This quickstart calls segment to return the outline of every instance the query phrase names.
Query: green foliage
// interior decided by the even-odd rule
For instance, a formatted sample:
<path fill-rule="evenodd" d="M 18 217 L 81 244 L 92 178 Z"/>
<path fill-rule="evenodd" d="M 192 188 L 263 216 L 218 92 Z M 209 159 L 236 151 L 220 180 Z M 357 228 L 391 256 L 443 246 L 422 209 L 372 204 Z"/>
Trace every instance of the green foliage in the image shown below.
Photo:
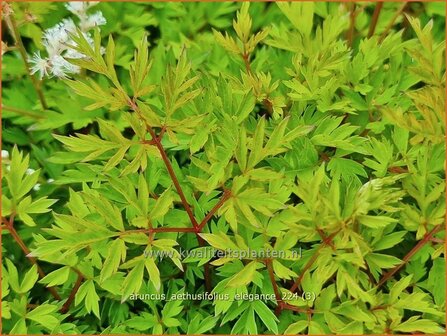
<path fill-rule="evenodd" d="M 372 18 L 376 3 L 293 2 L 289 3 L 156 3 L 102 2 L 96 6 L 108 21 L 88 34 L 79 29 L 70 33 L 73 50 L 83 57 L 63 57 L 81 70 L 58 80 L 29 77 L 19 51 L 31 53 L 42 49 L 44 31 L 69 15 L 63 4 L 14 2 L 5 16 L 5 44 L 23 41 L 3 54 L 2 225 L 3 232 L 2 301 L 3 332 L 11 334 L 332 334 L 445 333 L 445 3 L 383 3 L 377 22 Z"/>

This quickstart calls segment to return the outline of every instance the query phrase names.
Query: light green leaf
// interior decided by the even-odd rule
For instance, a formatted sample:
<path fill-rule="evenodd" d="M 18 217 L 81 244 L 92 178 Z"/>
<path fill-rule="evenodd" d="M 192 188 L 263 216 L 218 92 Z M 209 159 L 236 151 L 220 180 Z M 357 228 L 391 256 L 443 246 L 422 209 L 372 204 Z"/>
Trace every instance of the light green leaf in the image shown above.
<path fill-rule="evenodd" d="M 42 283 L 47 285 L 47 287 L 58 286 L 56 285 L 61 285 L 67 282 L 70 272 L 70 268 L 69 266 L 65 266 L 48 274 L 38 282 Z"/>
<path fill-rule="evenodd" d="M 230 287 L 240 287 L 245 286 L 251 282 L 253 281 L 256 271 L 258 267 L 258 263 L 256 261 L 252 261 L 246 265 L 243 269 L 236 274 L 231 277 L 227 284 Z"/>

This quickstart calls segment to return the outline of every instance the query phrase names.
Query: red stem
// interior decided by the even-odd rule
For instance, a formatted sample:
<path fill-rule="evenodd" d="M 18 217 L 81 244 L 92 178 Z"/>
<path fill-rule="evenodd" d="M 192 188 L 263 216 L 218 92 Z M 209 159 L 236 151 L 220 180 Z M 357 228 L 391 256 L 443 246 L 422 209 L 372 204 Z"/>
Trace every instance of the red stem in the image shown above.
<path fill-rule="evenodd" d="M 78 273 L 78 276 L 75 284 L 71 291 L 69 296 L 67 300 L 62 307 L 60 311 L 62 313 L 67 313 L 72 303 L 75 298 L 75 296 L 81 285 L 84 278 L 84 276 L 80 273 Z"/>
<path fill-rule="evenodd" d="M 318 232 L 324 244 L 329 245 L 334 251 L 335 249 L 335 248 L 334 244 L 330 241 L 328 239 L 325 234 L 323 230 L 319 228 L 317 228 L 317 232 Z"/>
<path fill-rule="evenodd" d="M 378 282 L 377 287 L 380 287 L 397 272 L 410 260 L 412 256 L 416 253 L 427 243 L 431 240 L 431 238 L 443 228 L 443 225 L 439 225 L 435 227 L 430 231 L 431 232 L 426 233 L 422 239 L 405 255 L 400 264 L 396 266 L 391 270 L 383 275 L 382 279 Z"/>
<path fill-rule="evenodd" d="M 196 232 L 194 228 L 176 228 L 163 227 L 159 228 L 154 228 L 149 231 L 156 233 L 169 232 L 182 232 L 189 233 L 187 232 L 194 233 Z"/>
<path fill-rule="evenodd" d="M 231 195 L 229 192 L 225 191 L 222 198 L 205 217 L 199 225 L 187 201 L 178 179 L 175 173 L 171 163 L 163 146 L 161 140 L 166 130 L 166 126 L 163 126 L 158 137 L 151 125 L 150 126 L 141 114 L 135 101 L 129 98 L 128 100 L 130 108 L 137 113 L 145 123 L 146 129 L 150 134 L 152 138 L 150 142 L 144 141 L 144 143 L 155 145 L 158 149 L 173 183 L 180 197 L 182 204 L 185 209 L 192 224 L 193 228 L 151 228 L 144 230 L 146 231 L 140 230 L 137 232 L 149 232 L 149 239 L 151 240 L 153 232 L 195 232 L 199 245 L 200 246 L 205 246 L 205 241 L 201 238 L 199 234 L 206 224 L 212 217 L 215 213 Z M 211 288 L 210 269 L 208 262 L 204 266 L 204 277 L 206 289 L 210 292 Z M 246 66 L 248 66 L 247 70 L 250 71 L 249 57 L 247 54 L 244 58 Z"/>
<path fill-rule="evenodd" d="M 292 293 L 296 291 L 300 285 L 304 276 L 314 263 L 318 257 L 321 250 L 324 247 L 331 243 L 334 238 L 340 231 L 340 229 L 328 236 L 325 241 L 324 241 L 320 244 L 315 252 L 307 263 L 304 267 L 301 273 L 293 285 L 290 290 Z"/>
<path fill-rule="evenodd" d="M 202 232 L 201 231 L 207 223 L 214 215 L 219 209 L 231 196 L 231 191 L 229 190 L 225 190 L 223 195 L 221 199 L 219 201 L 211 210 L 200 223 L 197 228 L 198 232 Z"/>
<path fill-rule="evenodd" d="M 210 292 L 212 288 L 211 287 L 211 279 L 210 266 L 208 262 L 204 264 L 204 274 L 205 288 L 207 292 Z M 196 236 L 200 247 L 201 247 L 205 246 L 205 242 L 203 238 L 198 235 L 199 232 L 196 232 Z"/>
<path fill-rule="evenodd" d="M 249 54 L 244 52 L 242 55 L 242 59 L 243 58 L 246 69 L 247 74 L 251 74 L 252 72 L 251 68 L 250 59 L 249 61 L 250 56 Z"/>
<path fill-rule="evenodd" d="M 354 36 L 355 25 L 356 13 L 357 15 L 355 8 L 355 3 L 353 3 L 351 4 L 350 17 L 350 25 L 347 34 L 346 39 L 347 37 L 348 46 L 351 47 L 352 45 L 353 40 Z"/>
<path fill-rule="evenodd" d="M 123 235 L 137 233 L 157 233 L 170 232 L 174 232 L 181 233 L 179 232 L 190 233 L 196 233 L 196 229 L 192 228 L 177 228 L 165 227 L 162 227 L 158 228 L 151 228 L 143 229 L 129 230 L 121 232 L 120 231 L 120 235 Z"/>
<path fill-rule="evenodd" d="M 198 224 L 188 203 L 179 182 L 176 176 L 171 163 L 161 143 L 155 133 L 153 129 L 148 124 L 147 130 L 151 135 L 154 142 L 159 151 L 175 187 L 179 195 L 183 205 L 193 226 L 197 230 Z"/>
<path fill-rule="evenodd" d="M 371 38 L 374 34 L 377 24 L 378 19 L 383 6 L 383 2 L 378 2 L 375 7 L 371 22 L 368 33 L 368 38 Z"/>
<path fill-rule="evenodd" d="M 157 147 L 164 162 L 169 174 L 178 193 L 184 207 L 193 226 L 194 227 L 187 230 L 182 228 L 186 232 L 194 232 L 198 241 L 199 246 L 204 246 L 205 242 L 199 235 L 203 226 L 200 229 L 198 223 L 188 203 L 178 180 L 176 176 L 171 163 L 168 157 L 164 148 L 161 143 L 161 139 L 165 132 L 167 128 L 163 127 L 160 133 L 159 137 L 157 137 L 152 127 L 146 122 L 144 118 L 140 118 L 145 122 L 147 131 L 151 134 L 153 144 Z M 208 262 L 204 266 L 204 274 L 205 286 L 208 292 L 211 290 L 210 268 Z M 133 100 L 129 99 L 129 103 L 131 107 L 136 113 L 140 114 L 138 107 Z M 163 231 L 158 232 L 168 232 L 167 228 Z M 177 230 L 173 232 L 180 232 Z M 155 232 L 154 230 L 149 232 Z M 149 235 L 149 236 L 151 240 L 151 235 Z"/>
<path fill-rule="evenodd" d="M 313 314 L 311 313 L 316 313 L 316 311 L 310 308 L 304 308 L 298 307 L 285 303 L 282 306 L 283 309 L 285 309 L 294 311 L 302 313 Z"/>
<path fill-rule="evenodd" d="M 42 269 L 39 265 L 36 258 L 34 257 L 28 256 L 31 252 L 25 244 L 13 226 L 14 219 L 14 215 L 11 215 L 9 222 L 6 218 L 2 217 L 2 221 L 9 232 L 16 242 L 20 247 L 32 264 L 36 265 L 39 275 L 40 279 L 46 276 L 45 272 Z M 47 287 L 50 292 L 55 299 L 57 300 L 61 300 L 61 298 L 57 292 L 54 287 Z"/>
<path fill-rule="evenodd" d="M 407 2 L 404 2 L 398 9 L 388 24 L 385 29 L 382 33 L 379 39 L 379 42 L 382 42 L 385 38 L 391 29 L 395 22 L 399 16 L 403 11 L 407 5 Z"/>
<path fill-rule="evenodd" d="M 279 315 L 283 308 L 284 304 L 277 284 L 275 280 L 273 268 L 271 259 L 266 259 L 265 262 L 269 276 L 274 292 L 277 304 L 277 306 L 275 310 L 275 315 Z"/>

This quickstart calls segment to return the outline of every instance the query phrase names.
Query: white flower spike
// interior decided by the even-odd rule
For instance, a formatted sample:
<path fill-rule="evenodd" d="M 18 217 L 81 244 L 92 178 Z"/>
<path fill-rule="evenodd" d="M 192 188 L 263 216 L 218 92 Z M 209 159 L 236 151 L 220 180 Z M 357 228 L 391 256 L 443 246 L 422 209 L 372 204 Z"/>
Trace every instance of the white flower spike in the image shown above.
<path fill-rule="evenodd" d="M 42 57 L 39 51 L 29 58 L 30 68 L 31 74 L 38 74 L 39 78 L 50 77 L 66 78 L 68 75 L 80 72 L 80 68 L 70 63 L 67 59 L 81 59 L 87 56 L 73 49 L 76 45 L 72 39 L 70 34 L 76 34 L 78 28 L 71 18 L 67 18 L 44 32 L 42 41 L 48 55 L 46 58 Z M 89 9 L 100 2 L 83 2 L 75 1 L 66 3 L 67 10 L 79 17 L 79 29 L 89 44 L 93 46 L 94 42 L 88 31 L 95 27 L 106 24 L 106 20 L 100 11 L 90 14 L 86 13 Z M 101 54 L 105 49 L 101 47 Z"/>
<path fill-rule="evenodd" d="M 49 76 L 49 71 L 51 70 L 51 66 L 48 59 L 44 58 L 42 58 L 39 51 L 37 51 L 33 56 L 29 58 L 30 59 L 28 60 L 31 65 L 31 74 L 39 73 L 39 78 L 41 79 L 46 76 Z"/>

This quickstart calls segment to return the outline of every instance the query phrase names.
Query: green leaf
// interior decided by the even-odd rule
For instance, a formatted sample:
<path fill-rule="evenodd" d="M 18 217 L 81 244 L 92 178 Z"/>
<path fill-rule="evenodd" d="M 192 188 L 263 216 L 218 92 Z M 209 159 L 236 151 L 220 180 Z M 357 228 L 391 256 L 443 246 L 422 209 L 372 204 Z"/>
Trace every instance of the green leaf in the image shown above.
<path fill-rule="evenodd" d="M 292 278 L 296 278 L 297 276 L 297 274 L 295 272 L 281 264 L 279 261 L 275 260 L 273 260 L 272 265 L 273 263 L 273 268 L 275 275 L 277 275 L 279 278 L 288 280 Z"/>
<path fill-rule="evenodd" d="M 390 291 L 389 296 L 390 294 L 390 302 L 392 303 L 396 302 L 398 298 L 401 294 L 410 284 L 413 277 L 411 274 L 403 278 L 394 284 Z"/>
<path fill-rule="evenodd" d="M 70 272 L 70 268 L 69 266 L 65 266 L 48 274 L 38 282 L 41 283 L 46 284 L 48 288 L 49 287 L 65 284 L 67 282 Z"/>
<path fill-rule="evenodd" d="M 396 326 L 393 330 L 396 331 L 412 333 L 419 332 L 433 334 L 443 333 L 445 330 L 435 322 L 427 319 L 417 319 L 417 317 L 414 317 Z"/>
<path fill-rule="evenodd" d="M 446 275 L 445 268 L 445 258 L 437 258 L 433 260 L 433 264 L 429 272 L 428 280 L 427 285 L 430 288 L 434 298 L 435 303 L 441 308 L 445 303 L 446 297 L 445 279 Z"/>
<path fill-rule="evenodd" d="M 166 215 L 166 214 L 172 206 L 173 200 L 173 195 L 171 189 L 167 189 L 162 193 L 156 201 L 154 206 L 150 213 L 149 217 L 153 220 L 156 220 L 161 218 Z"/>
<path fill-rule="evenodd" d="M 278 334 L 278 329 L 277 322 L 279 322 L 278 318 L 274 315 L 272 311 L 261 301 L 254 301 L 252 305 L 256 313 L 261 319 L 264 324 L 269 330 L 275 334 Z"/>
<path fill-rule="evenodd" d="M 8 259 L 6 259 L 6 264 L 8 272 L 8 281 L 13 291 L 20 293 L 21 291 L 21 287 L 20 289 L 19 282 L 18 273 L 16 268 L 12 262 Z"/>
<path fill-rule="evenodd" d="M 137 293 L 141 287 L 143 280 L 145 261 L 144 259 L 139 259 L 135 266 L 131 270 L 127 275 L 122 285 L 123 290 L 121 303 L 128 299 L 129 294 Z"/>
<path fill-rule="evenodd" d="M 368 227 L 376 229 L 382 228 L 387 226 L 395 222 L 397 222 L 397 220 L 393 218 L 385 216 L 381 216 L 361 215 L 363 216 L 358 216 L 357 219 L 360 223 Z"/>
<path fill-rule="evenodd" d="M 250 152 L 251 150 L 249 157 L 248 156 L 247 168 L 251 168 L 255 167 L 258 162 L 262 160 L 263 156 L 263 147 L 265 127 L 265 119 L 261 118 L 258 123 L 255 131 L 253 135 L 253 139 L 250 148 Z"/>
<path fill-rule="evenodd" d="M 104 261 L 103 266 L 101 269 L 100 278 L 100 283 L 107 279 L 111 276 L 116 273 L 119 267 L 120 263 L 125 261 L 126 257 L 126 247 L 125 242 L 121 239 L 117 239 L 110 243 L 108 250 L 107 255 Z"/>
<path fill-rule="evenodd" d="M 291 22 L 298 30 L 304 36 L 309 36 L 313 25 L 314 3 L 307 3 L 291 2 L 293 3 L 278 2 L 277 4 L 280 9 L 283 13 Z"/>
<path fill-rule="evenodd" d="M 150 257 L 151 258 L 146 258 L 145 265 L 146 268 L 148 272 L 150 279 L 150 280 L 154 286 L 157 292 L 159 292 L 161 287 L 160 273 L 155 263 L 154 258 Z"/>
<path fill-rule="evenodd" d="M 374 253 L 371 253 L 365 256 L 365 260 L 369 263 L 376 265 L 380 268 L 391 268 L 400 263 L 401 263 L 401 260 L 396 257 L 390 255 Z"/>
<path fill-rule="evenodd" d="M 60 323 L 59 319 L 52 315 L 57 311 L 57 305 L 43 304 L 36 308 L 31 311 L 27 313 L 26 318 L 34 321 L 48 329 L 48 330 L 53 331 Z"/>
<path fill-rule="evenodd" d="M 351 302 L 348 301 L 333 309 L 332 308 L 332 312 L 348 317 L 353 320 L 362 322 L 373 323 L 375 322 L 375 318 L 371 313 L 367 312 L 362 309 L 357 305 L 356 305 Z"/>
<path fill-rule="evenodd" d="M 126 145 L 122 147 L 118 149 L 118 150 L 109 160 L 104 167 L 104 171 L 109 171 L 120 163 L 123 159 L 130 146 L 128 145 Z"/>
<path fill-rule="evenodd" d="M 34 201 L 30 204 L 25 207 L 27 208 L 21 209 L 21 210 L 29 214 L 38 214 L 45 213 L 51 211 L 50 207 L 55 203 L 57 202 L 57 200 L 49 199 L 46 198 L 48 197 L 43 197 Z"/>
<path fill-rule="evenodd" d="M 215 316 L 208 316 L 204 318 L 200 315 L 196 315 L 191 321 L 188 326 L 187 333 L 188 335 L 197 334 L 204 334 L 215 326 L 219 319 L 219 317 Z"/>
<path fill-rule="evenodd" d="M 402 241 L 404 236 L 406 233 L 406 231 L 400 231 L 398 232 L 394 232 L 381 238 L 373 247 L 374 251 L 378 251 L 387 249 L 397 245 L 398 244 Z"/>
<path fill-rule="evenodd" d="M 29 332 L 28 331 L 26 323 L 25 318 L 20 318 L 11 330 L 10 334 L 15 335 L 15 334 L 20 335 L 25 335 Z"/>
<path fill-rule="evenodd" d="M 300 333 L 308 327 L 308 321 L 300 320 L 302 321 L 300 321 L 293 323 L 287 327 L 287 328 L 284 332 L 285 335 L 293 335 L 298 334 Z"/>
<path fill-rule="evenodd" d="M 252 282 L 255 276 L 256 272 L 256 270 L 259 266 L 257 262 L 256 261 L 252 261 L 246 265 L 243 269 L 233 276 L 230 279 L 227 284 L 230 287 L 240 287 L 245 286 Z"/>
<path fill-rule="evenodd" d="M 85 307 L 88 313 L 92 312 L 100 319 L 99 308 L 99 303 L 100 299 L 96 292 L 95 286 L 93 280 L 86 280 L 79 288 L 79 289 L 75 296 L 75 305 L 77 305 L 84 300 Z"/>
<path fill-rule="evenodd" d="M 20 286 L 21 293 L 25 293 L 29 291 L 34 285 L 38 279 L 39 275 L 37 271 L 37 265 L 33 265 L 26 273 L 24 277 Z"/>
<path fill-rule="evenodd" d="M 121 212 L 119 208 L 103 196 L 96 192 L 90 190 L 81 193 L 82 197 L 87 204 L 91 211 L 99 214 L 105 220 L 107 224 L 115 229 L 120 231 L 124 231 L 124 225 Z"/>
<path fill-rule="evenodd" d="M 217 249 L 224 250 L 231 249 L 236 250 L 238 249 L 237 245 L 233 242 L 231 240 L 229 237 L 221 232 L 217 233 L 219 234 L 215 234 L 203 233 L 199 234 L 203 239 L 209 243 L 209 244 Z"/>

